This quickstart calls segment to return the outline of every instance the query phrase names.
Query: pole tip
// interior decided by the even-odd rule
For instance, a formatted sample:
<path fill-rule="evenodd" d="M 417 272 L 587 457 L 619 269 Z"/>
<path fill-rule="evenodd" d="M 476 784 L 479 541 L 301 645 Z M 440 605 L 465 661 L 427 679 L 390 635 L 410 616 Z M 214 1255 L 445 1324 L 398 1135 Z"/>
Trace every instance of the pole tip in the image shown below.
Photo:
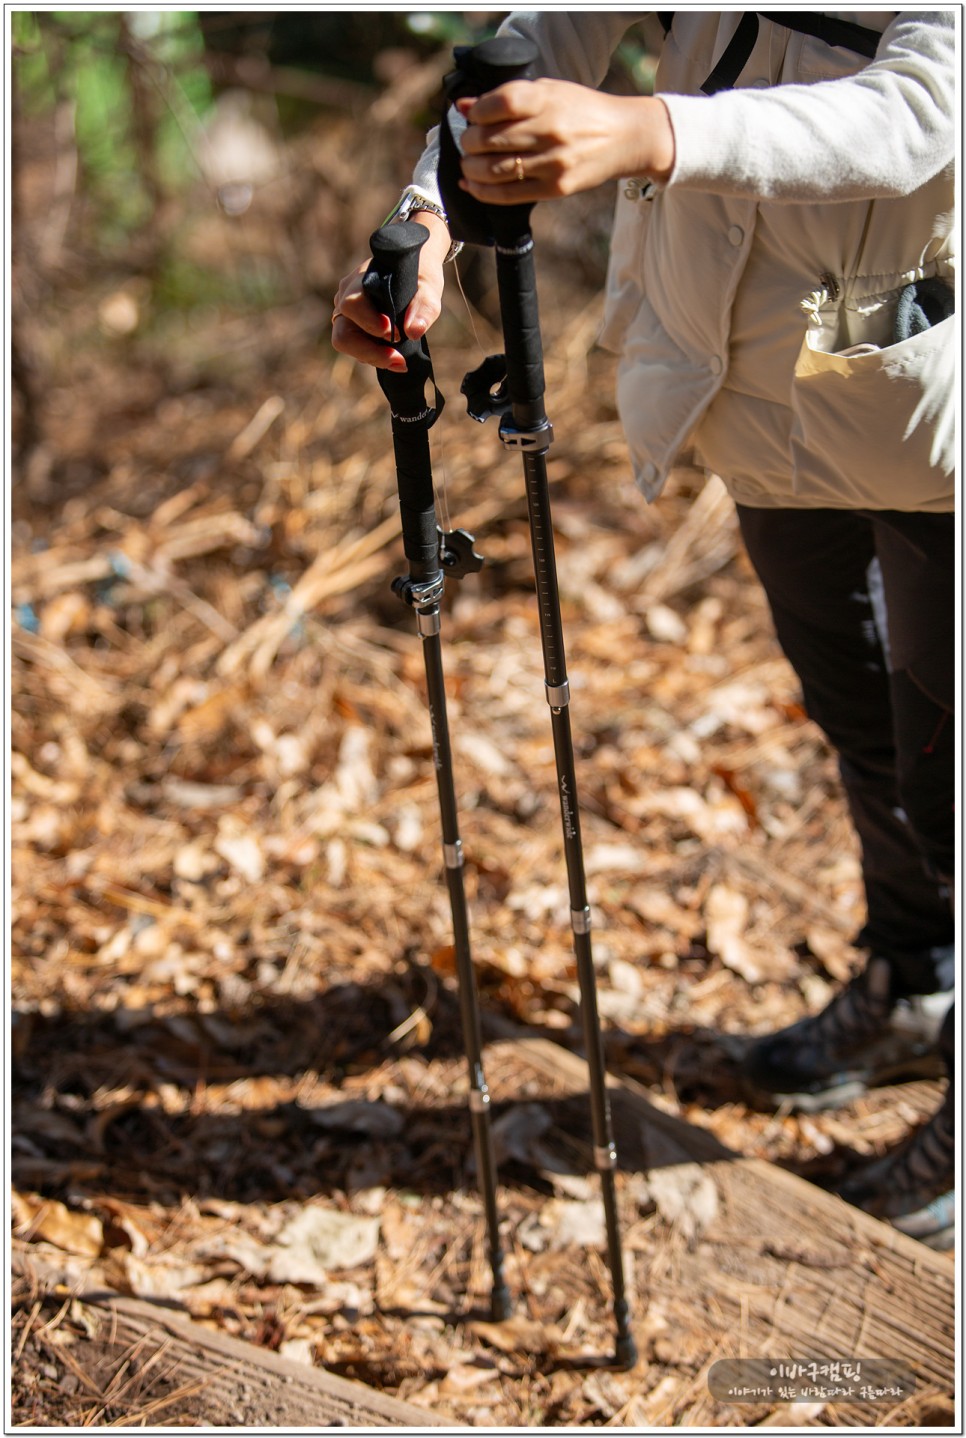
<path fill-rule="evenodd" d="M 623 1371 L 634 1367 L 638 1359 L 638 1352 L 636 1344 L 630 1333 L 618 1335 L 615 1350 L 615 1366 Z"/>
<path fill-rule="evenodd" d="M 501 1283 L 493 1288 L 491 1295 L 491 1316 L 493 1322 L 502 1322 L 508 1319 L 512 1313 L 512 1301 L 508 1287 Z"/>

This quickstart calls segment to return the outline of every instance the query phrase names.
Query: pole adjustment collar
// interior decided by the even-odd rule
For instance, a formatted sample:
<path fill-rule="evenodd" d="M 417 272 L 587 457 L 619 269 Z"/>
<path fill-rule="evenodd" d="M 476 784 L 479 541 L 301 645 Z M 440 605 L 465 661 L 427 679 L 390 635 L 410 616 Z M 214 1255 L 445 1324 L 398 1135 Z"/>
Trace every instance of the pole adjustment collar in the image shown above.
<path fill-rule="evenodd" d="M 499 437 L 506 447 L 520 450 L 530 453 L 542 453 L 548 450 L 553 440 L 553 430 L 550 420 L 545 418 L 536 426 L 526 429 L 517 427 L 510 416 L 504 416 L 499 426 Z"/>

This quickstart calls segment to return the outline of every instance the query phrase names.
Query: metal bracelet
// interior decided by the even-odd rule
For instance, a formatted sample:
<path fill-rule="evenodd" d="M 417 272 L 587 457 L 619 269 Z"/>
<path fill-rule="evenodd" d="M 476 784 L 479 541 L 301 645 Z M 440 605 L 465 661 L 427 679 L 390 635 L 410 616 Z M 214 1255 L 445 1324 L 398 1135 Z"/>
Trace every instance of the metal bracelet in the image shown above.
<path fill-rule="evenodd" d="M 436 215 L 449 227 L 448 215 L 443 207 L 428 198 L 412 186 L 408 186 L 403 192 L 400 198 L 383 223 L 384 225 L 409 220 L 420 211 Z M 464 243 L 452 240 L 443 263 L 450 263 L 461 251 Z"/>

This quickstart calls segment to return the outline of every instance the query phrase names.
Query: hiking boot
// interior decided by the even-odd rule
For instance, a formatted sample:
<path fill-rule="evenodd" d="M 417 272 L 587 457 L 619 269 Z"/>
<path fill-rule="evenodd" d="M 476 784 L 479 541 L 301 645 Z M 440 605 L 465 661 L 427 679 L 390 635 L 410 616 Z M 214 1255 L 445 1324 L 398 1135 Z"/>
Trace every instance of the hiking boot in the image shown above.
<path fill-rule="evenodd" d="M 843 1199 L 935 1249 L 946 1250 L 953 1246 L 955 1239 L 955 1128 L 953 1087 L 950 1082 L 941 1108 L 900 1146 L 864 1166 L 840 1185 L 837 1191 Z"/>
<path fill-rule="evenodd" d="M 786 1105 L 805 1112 L 838 1107 L 864 1094 L 871 1087 L 912 1077 L 936 1077 L 946 1072 L 938 1047 L 939 1032 L 954 995 L 949 992 L 893 998 L 889 961 L 872 957 L 864 971 L 848 982 L 821 1012 L 751 1043 L 741 1063 L 741 1082 L 752 1101 L 766 1100 L 771 1106 Z"/>

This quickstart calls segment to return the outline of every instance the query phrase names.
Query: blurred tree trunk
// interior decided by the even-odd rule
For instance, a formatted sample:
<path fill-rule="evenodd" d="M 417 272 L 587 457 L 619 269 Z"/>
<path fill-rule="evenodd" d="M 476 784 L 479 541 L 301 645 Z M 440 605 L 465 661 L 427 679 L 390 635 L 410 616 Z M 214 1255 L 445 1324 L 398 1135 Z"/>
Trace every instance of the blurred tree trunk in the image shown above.
<path fill-rule="evenodd" d="M 153 222 L 162 206 L 164 197 L 157 166 L 157 94 L 147 75 L 147 58 L 132 33 L 128 17 L 123 12 L 119 16 L 119 47 L 127 59 L 133 131 L 138 155 L 140 176 L 149 198 Z"/>

